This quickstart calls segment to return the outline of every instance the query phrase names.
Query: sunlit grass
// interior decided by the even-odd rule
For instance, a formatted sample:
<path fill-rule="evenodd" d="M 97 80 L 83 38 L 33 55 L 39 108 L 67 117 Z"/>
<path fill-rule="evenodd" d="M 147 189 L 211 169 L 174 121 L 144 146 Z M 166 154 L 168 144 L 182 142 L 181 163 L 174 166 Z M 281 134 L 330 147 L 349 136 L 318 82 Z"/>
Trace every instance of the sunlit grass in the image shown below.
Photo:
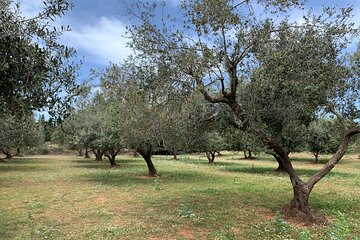
<path fill-rule="evenodd" d="M 116 168 L 110 168 L 107 161 L 97 162 L 77 157 L 63 156 L 53 156 L 16 159 L 12 162 L 0 164 L 0 239 L 6 239 L 286 239 L 335 239 L 336 235 L 343 235 L 350 239 L 360 235 L 360 165 L 355 155 L 346 156 L 332 173 L 319 183 L 311 196 L 311 204 L 334 221 L 333 225 L 318 227 L 306 227 L 289 224 L 275 212 L 291 200 L 292 192 L 287 174 L 273 172 L 277 163 L 268 156 L 261 156 L 254 160 L 241 160 L 242 156 L 225 151 L 225 155 L 215 159 L 215 164 L 209 165 L 203 155 L 180 155 L 180 160 L 173 160 L 165 156 L 154 156 L 154 162 L 161 177 L 156 178 L 143 178 L 147 173 L 146 164 L 142 159 L 129 156 L 120 156 L 117 161 L 120 166 Z M 298 154 L 291 156 L 300 175 L 306 180 L 322 164 L 310 164 L 311 154 Z"/>

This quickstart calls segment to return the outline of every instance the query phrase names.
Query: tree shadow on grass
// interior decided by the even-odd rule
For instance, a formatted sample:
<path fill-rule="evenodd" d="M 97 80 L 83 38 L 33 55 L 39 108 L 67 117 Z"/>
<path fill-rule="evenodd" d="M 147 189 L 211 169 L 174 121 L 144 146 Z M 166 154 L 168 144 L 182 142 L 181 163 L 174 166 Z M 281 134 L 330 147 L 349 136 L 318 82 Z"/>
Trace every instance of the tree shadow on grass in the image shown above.
<path fill-rule="evenodd" d="M 20 164 L 42 164 L 47 163 L 50 161 L 46 159 L 32 158 L 14 158 L 9 161 L 7 160 L 4 162 L 0 162 L 0 167 L 3 164 L 19 165 Z"/>
<path fill-rule="evenodd" d="M 249 167 L 241 166 L 238 166 L 234 167 L 229 167 L 221 168 L 222 171 L 235 172 L 241 173 L 260 174 L 264 175 L 264 174 L 280 176 L 281 175 L 287 176 L 287 172 L 278 172 L 274 171 L 274 168 L 266 167 L 253 166 Z M 306 177 L 310 177 L 315 174 L 319 170 L 309 169 L 296 169 L 297 173 L 301 176 Z M 356 174 L 339 172 L 331 172 L 326 176 L 329 177 L 335 177 L 348 178 L 356 176 Z"/>
<path fill-rule="evenodd" d="M 49 169 L 45 164 L 49 162 L 44 159 L 32 158 L 14 158 L 10 161 L 2 162 L 0 162 L 0 172 L 28 172 L 41 171 L 45 171 Z"/>
<path fill-rule="evenodd" d="M 205 174 L 196 172 L 176 171 L 159 171 L 159 178 L 144 178 L 144 176 L 147 176 L 147 170 L 145 164 L 139 165 L 130 165 L 130 164 L 125 167 L 103 169 L 101 168 L 85 174 L 80 177 L 85 181 L 90 182 L 95 182 L 107 185 L 115 186 L 132 187 L 147 185 L 151 184 L 155 184 L 155 181 L 161 181 L 162 184 L 181 183 L 187 184 L 187 182 L 192 184 L 198 182 L 209 182 L 215 179 L 211 174 Z"/>
<path fill-rule="evenodd" d="M 37 166 L 21 165 L 17 164 L 13 165 L 12 162 L 10 163 L 5 163 L 0 164 L 0 172 L 4 172 L 2 173 L 9 172 L 31 172 L 44 171 L 48 170 L 48 168 L 43 166 Z"/>
<path fill-rule="evenodd" d="M 240 164 L 237 162 L 232 162 L 224 160 L 220 161 L 216 161 L 216 158 L 215 161 L 211 164 L 209 164 L 207 160 L 203 159 L 181 159 L 183 160 L 178 160 L 180 164 L 181 163 L 197 165 L 212 166 L 218 166 L 216 167 L 225 166 L 231 167 L 233 166 L 237 166 Z M 176 161 L 174 160 L 168 160 L 171 161 Z"/>
<path fill-rule="evenodd" d="M 104 159 L 103 161 L 85 160 L 74 160 L 70 161 L 74 164 L 70 167 L 78 168 L 93 169 L 107 169 L 112 168 L 109 161 Z M 143 166 L 145 162 L 133 160 L 127 160 L 119 159 L 121 160 L 116 160 L 116 163 L 119 165 L 112 169 L 116 169 L 121 168 L 119 169 L 127 168 L 131 168 L 133 164 L 134 165 L 138 166 L 141 165 Z"/>

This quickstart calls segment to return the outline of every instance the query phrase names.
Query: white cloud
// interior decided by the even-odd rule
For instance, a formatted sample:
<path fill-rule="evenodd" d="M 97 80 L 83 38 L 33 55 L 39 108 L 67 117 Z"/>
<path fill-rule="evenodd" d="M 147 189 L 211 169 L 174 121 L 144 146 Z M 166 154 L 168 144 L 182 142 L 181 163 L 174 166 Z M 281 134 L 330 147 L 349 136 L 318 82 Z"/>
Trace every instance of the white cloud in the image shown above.
<path fill-rule="evenodd" d="M 98 21 L 93 25 L 82 25 L 77 28 L 73 27 L 72 31 L 65 33 L 62 40 L 66 45 L 73 47 L 79 51 L 79 55 L 83 54 L 86 55 L 86 60 L 99 64 L 106 64 L 111 61 L 116 63 L 122 61 L 126 56 L 130 55 L 131 51 L 126 45 L 127 40 L 124 36 L 126 29 L 124 24 L 119 20 L 114 18 L 100 17 Z"/>
<path fill-rule="evenodd" d="M 44 5 L 43 1 L 39 0 L 19 0 L 18 3 L 20 3 L 20 8 L 22 15 L 23 16 L 27 18 L 33 17 L 37 15 L 43 8 L 44 10 Z"/>

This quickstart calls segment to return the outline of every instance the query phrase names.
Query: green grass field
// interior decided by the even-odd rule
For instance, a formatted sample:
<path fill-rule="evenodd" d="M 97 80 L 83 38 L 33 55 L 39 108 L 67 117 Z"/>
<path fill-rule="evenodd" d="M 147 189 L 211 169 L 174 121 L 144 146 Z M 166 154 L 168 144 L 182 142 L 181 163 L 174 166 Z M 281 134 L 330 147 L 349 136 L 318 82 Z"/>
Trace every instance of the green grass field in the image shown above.
<path fill-rule="evenodd" d="M 327 216 L 331 222 L 328 226 L 303 226 L 297 223 L 289 223 L 276 211 L 290 201 L 292 195 L 291 186 L 287 175 L 274 172 L 277 163 L 267 156 L 259 157 L 255 160 L 242 160 L 240 155 L 227 153 L 223 156 L 216 158 L 214 165 L 208 165 L 204 157 L 199 155 L 181 156 L 181 160 L 173 160 L 164 156 L 154 157 L 154 163 L 161 177 L 155 178 L 143 177 L 147 174 L 146 163 L 141 159 L 125 155 L 118 158 L 119 168 L 109 168 L 108 161 L 98 162 L 77 157 L 63 156 L 44 156 L 14 159 L 14 161 L 0 164 L 0 239 L 360 239 L 360 160 L 354 155 L 347 155 L 334 170 L 316 186 L 311 196 L 311 205 Z M 293 156 L 294 164 L 304 179 L 322 166 L 310 164 L 310 155 L 298 154 Z"/>

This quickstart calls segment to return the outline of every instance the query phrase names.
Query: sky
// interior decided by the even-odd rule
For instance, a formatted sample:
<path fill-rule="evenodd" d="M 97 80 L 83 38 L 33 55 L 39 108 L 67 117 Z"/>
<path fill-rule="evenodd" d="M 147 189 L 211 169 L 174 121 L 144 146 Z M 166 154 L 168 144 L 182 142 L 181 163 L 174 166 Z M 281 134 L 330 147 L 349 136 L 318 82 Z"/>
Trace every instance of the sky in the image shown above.
<path fill-rule="evenodd" d="M 77 58 L 83 60 L 83 64 L 80 70 L 79 82 L 89 76 L 90 68 L 101 69 L 107 66 L 109 62 L 118 63 L 122 62 L 132 52 L 126 45 L 127 40 L 125 36 L 126 27 L 129 23 L 124 10 L 119 0 L 73 0 L 74 8 L 63 17 L 56 20 L 56 25 L 69 25 L 73 31 L 64 33 L 60 41 L 70 47 L 74 47 L 77 51 Z M 351 4 L 354 8 L 354 22 L 360 27 L 360 0 L 308 0 L 306 4 L 306 9 L 312 8 L 316 11 L 322 10 L 322 5 L 343 7 Z M 33 16 L 43 8 L 43 0 L 16 0 L 20 3 L 22 14 L 27 17 Z M 170 13 L 176 14 L 176 8 L 181 0 L 167 0 L 168 9 Z M 302 13 L 298 11 L 291 13 L 291 18 L 296 19 L 301 18 Z"/>

